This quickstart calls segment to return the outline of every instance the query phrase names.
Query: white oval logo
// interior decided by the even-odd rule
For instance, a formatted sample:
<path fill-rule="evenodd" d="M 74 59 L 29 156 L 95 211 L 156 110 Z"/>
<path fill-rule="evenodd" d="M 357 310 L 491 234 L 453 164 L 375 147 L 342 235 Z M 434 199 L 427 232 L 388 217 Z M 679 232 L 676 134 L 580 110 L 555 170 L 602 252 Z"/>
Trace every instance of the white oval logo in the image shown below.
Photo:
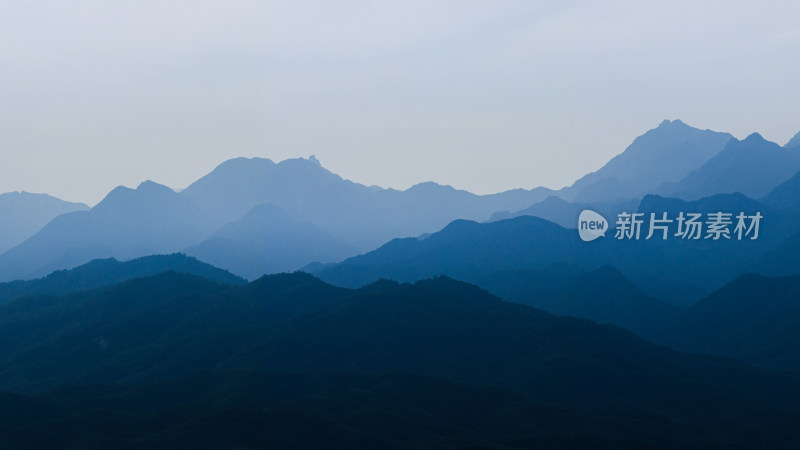
<path fill-rule="evenodd" d="M 600 237 L 604 237 L 608 228 L 608 224 L 605 218 L 597 212 L 590 210 L 584 210 L 579 214 L 578 225 L 579 236 L 582 240 L 587 242 L 592 241 Z"/>

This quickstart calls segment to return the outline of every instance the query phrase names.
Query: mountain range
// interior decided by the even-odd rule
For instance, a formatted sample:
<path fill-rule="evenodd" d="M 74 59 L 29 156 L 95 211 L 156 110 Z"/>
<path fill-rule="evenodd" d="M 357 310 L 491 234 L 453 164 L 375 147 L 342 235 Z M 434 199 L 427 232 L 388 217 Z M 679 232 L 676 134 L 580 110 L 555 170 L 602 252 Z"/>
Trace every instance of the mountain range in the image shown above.
<path fill-rule="evenodd" d="M 608 264 L 619 270 L 647 295 L 683 308 L 687 307 L 735 277 L 750 272 L 774 273 L 770 268 L 790 268 L 793 256 L 789 246 L 793 245 L 800 217 L 797 213 L 779 210 L 739 194 L 713 196 L 694 202 L 651 196 L 644 197 L 636 210 L 648 216 L 650 212 L 666 213 L 674 220 L 680 211 L 706 214 L 716 211 L 744 212 L 750 216 L 760 212 L 765 218 L 759 239 L 710 241 L 706 239 L 688 240 L 672 237 L 668 239 L 645 239 L 648 230 L 643 231 L 639 240 L 615 240 L 613 230 L 603 239 L 589 243 L 580 242 L 574 231 L 537 217 L 526 216 L 486 223 L 455 221 L 441 231 L 422 238 L 396 239 L 371 252 L 351 258 L 337 264 L 307 267 L 311 271 L 327 281 L 345 286 L 361 286 L 381 277 L 402 281 L 410 281 L 440 274 L 447 274 L 462 280 L 476 283 L 498 271 L 536 271 L 557 263 L 572 264 L 589 271 Z M 764 255 L 772 255 L 770 266 L 763 263 Z M 678 225 L 672 223 L 672 234 Z"/>
<path fill-rule="evenodd" d="M 228 160 L 180 192 L 148 180 L 134 189 L 119 186 L 92 208 L 28 194 L 0 196 L 0 214 L 7 199 L 39 221 L 6 218 L 18 232 L 0 259 L 0 353 L 0 439 L 9 448 L 640 448 L 797 448 L 800 390 L 798 342 L 800 326 L 800 167 L 795 167 L 796 138 L 782 147 L 754 134 L 740 141 L 727 134 L 693 128 L 679 121 L 667 121 L 640 137 L 605 166 L 561 190 L 538 188 L 482 196 L 427 181 L 403 191 L 358 184 L 327 171 L 315 157 L 274 162 L 260 158 Z M 674 219 L 682 213 L 724 212 L 761 217 L 758 239 L 681 239 Z M 578 215 L 587 208 L 607 218 L 606 237 L 583 243 L 576 230 Z M 634 211 L 645 217 L 641 239 L 616 239 L 617 215 Z M 650 215 L 671 217 L 666 239 L 645 238 Z"/>
<path fill-rule="evenodd" d="M 535 444 L 558 448 L 616 448 L 639 447 L 723 448 L 754 441 L 770 447 L 791 448 L 800 436 L 787 425 L 796 419 L 800 385 L 792 374 L 757 369 L 735 361 L 684 354 L 648 342 L 618 328 L 576 319 L 555 317 L 540 310 L 503 301 L 474 286 L 443 277 L 402 284 L 382 280 L 357 290 L 337 288 L 304 273 L 267 276 L 243 286 L 232 286 L 189 275 L 168 272 L 82 293 L 28 297 L 0 306 L 0 389 L 15 391 L 0 395 L 0 414 L 5 442 L 26 442 L 35 449 L 66 441 L 77 447 L 133 446 L 155 441 L 161 446 L 200 442 L 201 449 L 222 445 L 300 447 L 333 445 L 379 447 L 460 447 L 481 444 L 501 448 L 524 448 Z"/>
<path fill-rule="evenodd" d="M 431 182 L 421 183 L 403 191 L 367 186 L 343 179 L 325 169 L 315 157 L 286 160 L 278 163 L 259 158 L 228 160 L 180 192 L 148 180 L 134 189 L 118 186 L 93 208 L 60 202 L 56 199 L 7 194 L 6 199 L 16 198 L 19 205 L 5 220 L 19 231 L 8 232 L 5 252 L 0 253 L 0 281 L 43 277 L 55 270 L 68 269 L 98 258 L 130 259 L 155 254 L 186 252 L 250 280 L 263 274 L 295 270 L 312 263 L 331 264 L 375 249 L 395 238 L 408 238 L 436 233 L 455 220 L 486 221 L 533 214 L 573 229 L 579 211 L 590 208 L 610 217 L 639 205 L 651 192 L 692 201 L 720 194 L 740 193 L 779 210 L 796 211 L 797 178 L 791 178 L 800 171 L 800 156 L 792 142 L 782 147 L 754 134 L 740 142 L 728 134 L 692 128 L 679 120 L 667 121 L 639 137 L 623 152 L 596 171 L 564 189 L 519 189 L 491 195 L 478 195 Z M 41 215 L 29 212 L 47 201 L 64 209 L 51 208 Z M 639 277 L 614 264 L 639 285 Z"/>

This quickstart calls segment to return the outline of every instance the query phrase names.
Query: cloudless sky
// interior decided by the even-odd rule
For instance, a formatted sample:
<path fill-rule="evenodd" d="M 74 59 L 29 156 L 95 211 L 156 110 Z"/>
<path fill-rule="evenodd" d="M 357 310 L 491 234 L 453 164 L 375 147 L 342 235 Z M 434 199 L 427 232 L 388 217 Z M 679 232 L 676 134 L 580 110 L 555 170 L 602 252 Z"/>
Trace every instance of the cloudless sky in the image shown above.
<path fill-rule="evenodd" d="M 755 131 L 783 145 L 800 127 L 800 2 L 672 1 L 623 2 L 407 0 L 401 2 L 193 0 L 181 1 L 0 0 L 0 192 L 26 190 L 94 204 L 116 185 L 135 186 L 147 178 L 176 188 L 184 187 L 227 158 L 256 155 L 276 160 L 315 154 L 328 169 L 359 183 L 405 188 L 427 179 L 480 193 L 542 185 L 557 188 L 602 165 L 639 135 L 664 119 L 681 119 L 693 126 L 731 132 L 740 139 Z"/>

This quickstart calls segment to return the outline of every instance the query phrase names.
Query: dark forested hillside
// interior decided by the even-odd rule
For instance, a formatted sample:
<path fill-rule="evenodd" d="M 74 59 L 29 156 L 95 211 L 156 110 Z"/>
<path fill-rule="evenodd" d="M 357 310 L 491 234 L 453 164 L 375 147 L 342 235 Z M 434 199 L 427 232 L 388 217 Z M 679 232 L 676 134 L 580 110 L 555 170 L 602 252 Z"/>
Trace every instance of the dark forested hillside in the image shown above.
<path fill-rule="evenodd" d="M 62 296 L 27 297 L 0 307 L 0 390 L 28 393 L 0 397 L 0 411 L 23 411 L 3 423 L 8 439 L 27 439 L 43 448 L 50 439 L 93 447 L 199 442 L 204 449 L 224 441 L 243 446 L 319 446 L 321 438 L 335 447 L 458 447 L 483 444 L 500 448 L 526 448 L 537 440 L 563 447 L 644 447 L 666 444 L 672 447 L 726 447 L 747 438 L 786 443 L 798 437 L 776 434 L 795 413 L 799 392 L 795 377 L 757 370 L 736 362 L 686 355 L 652 344 L 620 329 L 577 319 L 560 318 L 526 306 L 507 303 L 474 286 L 443 277 L 405 284 L 382 281 L 357 290 L 337 288 L 304 273 L 269 276 L 239 287 L 184 274 L 169 272 L 101 289 Z M 54 433 L 40 437 L 36 431 L 49 422 Z"/>

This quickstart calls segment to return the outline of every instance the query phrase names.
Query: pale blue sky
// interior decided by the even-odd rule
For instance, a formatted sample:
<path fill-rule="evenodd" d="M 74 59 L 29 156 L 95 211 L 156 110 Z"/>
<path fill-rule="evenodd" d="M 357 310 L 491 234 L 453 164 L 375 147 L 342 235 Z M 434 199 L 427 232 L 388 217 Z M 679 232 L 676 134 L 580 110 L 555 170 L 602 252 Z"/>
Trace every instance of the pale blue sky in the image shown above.
<path fill-rule="evenodd" d="M 331 170 L 358 182 L 403 188 L 428 179 L 481 193 L 542 185 L 560 188 L 619 153 L 633 138 L 667 118 L 744 137 L 754 131 L 782 144 L 800 129 L 800 57 L 800 7 L 797 2 L 659 1 L 638 2 L 422 1 L 387 2 L 145 1 L 0 1 L 0 191 L 29 190 L 93 204 L 117 184 L 134 186 L 146 178 L 180 188 L 232 156 L 261 156 L 277 160 L 314 154 Z"/>

